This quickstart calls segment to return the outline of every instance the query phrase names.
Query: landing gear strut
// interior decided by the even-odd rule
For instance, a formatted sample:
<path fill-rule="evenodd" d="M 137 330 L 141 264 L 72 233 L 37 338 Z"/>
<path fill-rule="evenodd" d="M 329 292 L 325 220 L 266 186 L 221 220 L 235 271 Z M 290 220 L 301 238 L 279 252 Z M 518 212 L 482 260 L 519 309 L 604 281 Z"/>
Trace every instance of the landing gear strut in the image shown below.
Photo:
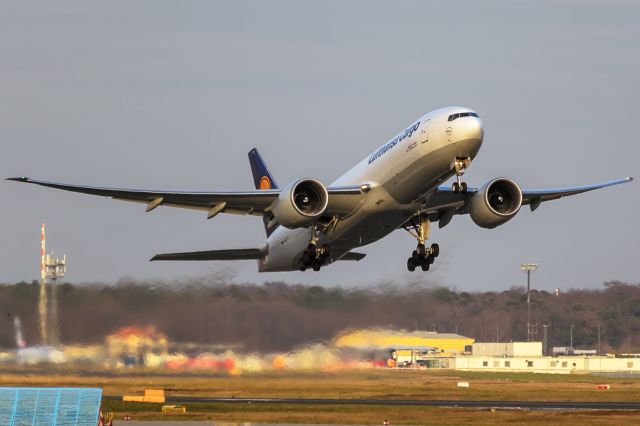
<path fill-rule="evenodd" d="M 451 169 L 455 172 L 456 176 L 456 181 L 452 185 L 452 190 L 454 193 L 465 192 L 467 191 L 467 184 L 461 181 L 462 176 L 472 161 L 469 157 L 461 158 L 456 157 L 451 164 Z"/>
<path fill-rule="evenodd" d="M 433 244 L 427 248 L 424 244 L 429 237 L 430 223 L 426 217 L 420 216 L 417 219 L 417 223 L 412 220 L 411 224 L 415 233 L 407 228 L 404 228 L 415 237 L 417 238 L 418 242 L 417 248 L 412 253 L 411 257 L 408 258 L 407 263 L 407 269 L 410 271 L 414 271 L 419 266 L 424 271 L 429 271 L 430 266 L 439 255 L 439 244 Z"/>
<path fill-rule="evenodd" d="M 312 236 L 309 244 L 305 250 L 299 262 L 299 270 L 304 271 L 310 267 L 315 271 L 319 271 L 329 257 L 329 245 L 318 246 L 318 241 L 319 239 L 317 230 L 314 228 L 312 231 Z"/>

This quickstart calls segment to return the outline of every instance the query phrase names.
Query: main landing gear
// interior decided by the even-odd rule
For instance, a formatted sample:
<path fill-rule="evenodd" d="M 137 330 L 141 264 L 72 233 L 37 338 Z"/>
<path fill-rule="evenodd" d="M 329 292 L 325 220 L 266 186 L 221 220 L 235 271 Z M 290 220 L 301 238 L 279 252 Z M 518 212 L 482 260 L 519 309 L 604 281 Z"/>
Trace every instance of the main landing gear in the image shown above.
<path fill-rule="evenodd" d="M 319 241 L 317 230 L 314 228 L 312 232 L 312 237 L 299 262 L 299 270 L 304 271 L 310 267 L 315 271 L 319 271 L 329 257 L 329 245 L 318 246 L 318 239 Z"/>
<path fill-rule="evenodd" d="M 328 246 L 325 245 L 320 247 L 313 243 L 310 243 L 307 247 L 302 256 L 300 260 L 299 270 L 304 271 L 310 267 L 315 271 L 319 271 L 321 267 L 329 257 L 329 251 Z"/>
<path fill-rule="evenodd" d="M 434 263 L 435 258 L 439 256 L 439 244 L 433 244 L 427 248 L 424 244 L 429 237 L 429 231 L 430 223 L 426 217 L 419 216 L 417 222 L 411 221 L 415 233 L 407 228 L 404 228 L 418 240 L 418 246 L 412 253 L 411 257 L 408 258 L 407 263 L 407 269 L 412 272 L 415 271 L 416 267 L 420 267 L 424 271 L 429 271 L 430 265 Z"/>
<path fill-rule="evenodd" d="M 451 164 L 451 169 L 455 172 L 456 176 L 456 181 L 452 185 L 452 190 L 454 193 L 465 192 L 467 191 L 467 184 L 461 181 L 462 176 L 471 163 L 471 159 L 468 157 L 461 158 L 457 156 Z"/>

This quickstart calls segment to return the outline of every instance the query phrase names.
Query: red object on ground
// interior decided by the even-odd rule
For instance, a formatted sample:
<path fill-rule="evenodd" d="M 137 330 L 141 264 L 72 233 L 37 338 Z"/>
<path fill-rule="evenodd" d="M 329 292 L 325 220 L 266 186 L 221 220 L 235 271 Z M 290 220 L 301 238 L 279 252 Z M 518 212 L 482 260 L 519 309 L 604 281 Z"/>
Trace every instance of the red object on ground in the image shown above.
<path fill-rule="evenodd" d="M 598 386 L 597 384 L 597 389 L 602 389 L 606 390 L 610 389 L 610 385 L 606 384 L 599 384 Z"/>

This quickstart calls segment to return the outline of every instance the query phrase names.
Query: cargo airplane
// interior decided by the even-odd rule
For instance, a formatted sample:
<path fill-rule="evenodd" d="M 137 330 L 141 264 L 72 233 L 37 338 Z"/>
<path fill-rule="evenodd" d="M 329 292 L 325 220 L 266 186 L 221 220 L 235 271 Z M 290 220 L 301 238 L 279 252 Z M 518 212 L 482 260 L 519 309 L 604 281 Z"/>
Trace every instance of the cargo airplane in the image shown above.
<path fill-rule="evenodd" d="M 478 188 L 469 187 L 461 178 L 476 156 L 483 142 L 484 133 L 482 121 L 476 112 L 464 107 L 447 107 L 429 113 L 419 118 L 328 186 L 315 179 L 307 178 L 298 179 L 280 188 L 256 149 L 252 149 L 248 154 L 256 190 L 240 192 L 199 192 L 117 189 L 47 182 L 24 177 L 8 179 L 69 191 L 110 197 L 114 199 L 145 203 L 147 213 L 160 206 L 178 207 L 205 211 L 208 219 L 222 213 L 262 216 L 267 239 L 260 247 L 161 254 L 156 255 L 150 260 L 228 260 L 255 259 L 261 272 L 271 271 L 316 270 L 340 260 L 361 260 L 366 255 L 352 250 L 372 243 L 399 229 L 406 229 L 417 241 L 417 247 L 407 259 L 407 270 L 414 271 L 417 267 L 426 272 L 440 253 L 438 244 L 426 245 L 429 235 L 430 223 L 437 222 L 440 229 L 448 224 L 454 215 L 468 214 L 476 225 L 485 228 L 493 228 L 505 223 L 515 216 L 523 205 L 528 205 L 533 212 L 544 202 L 579 193 L 632 181 L 631 177 L 593 185 L 550 189 L 523 189 L 513 180 L 501 177 L 490 180 Z M 451 186 L 442 184 L 453 176 L 455 180 Z"/>

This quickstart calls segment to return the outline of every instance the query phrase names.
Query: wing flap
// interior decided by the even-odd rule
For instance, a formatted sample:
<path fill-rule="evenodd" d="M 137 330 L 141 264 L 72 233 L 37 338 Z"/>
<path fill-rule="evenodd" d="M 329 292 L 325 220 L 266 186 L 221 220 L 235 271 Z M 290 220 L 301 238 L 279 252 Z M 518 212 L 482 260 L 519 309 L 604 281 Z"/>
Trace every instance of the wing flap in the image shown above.
<path fill-rule="evenodd" d="M 151 261 L 196 261 L 219 260 L 244 260 L 259 259 L 264 255 L 263 251 L 257 248 L 251 248 L 247 249 L 229 249 L 204 251 L 184 252 L 158 254 L 149 260 Z"/>

